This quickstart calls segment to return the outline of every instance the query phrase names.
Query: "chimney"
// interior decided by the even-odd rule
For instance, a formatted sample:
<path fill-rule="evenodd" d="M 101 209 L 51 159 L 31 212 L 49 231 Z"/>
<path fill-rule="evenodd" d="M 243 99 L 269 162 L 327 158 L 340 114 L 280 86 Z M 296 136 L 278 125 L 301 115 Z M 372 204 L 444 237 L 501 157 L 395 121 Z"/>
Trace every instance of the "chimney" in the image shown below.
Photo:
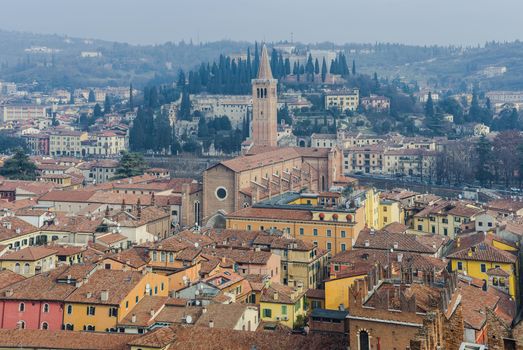
<path fill-rule="evenodd" d="M 105 212 L 105 218 L 108 218 L 110 213 L 109 207 L 107 204 Z"/>
<path fill-rule="evenodd" d="M 202 312 L 204 315 L 207 311 L 206 307 L 203 307 L 202 310 Z"/>
<path fill-rule="evenodd" d="M 101 301 L 105 301 L 104 302 L 108 301 L 109 295 L 109 291 L 107 290 L 102 290 L 101 293 Z"/>
<path fill-rule="evenodd" d="M 401 263 L 402 261 L 403 255 L 402 253 L 398 253 L 397 256 L 397 261 Z"/>
<path fill-rule="evenodd" d="M 151 195 L 151 206 L 154 206 L 155 204 L 155 195 L 154 191 Z"/>
<path fill-rule="evenodd" d="M 121 210 L 122 212 L 125 211 L 126 206 L 125 199 L 122 199 Z"/>
<path fill-rule="evenodd" d="M 153 317 L 155 313 L 155 310 L 154 309 L 150 309 L 150 316 Z"/>
<path fill-rule="evenodd" d="M 211 320 L 209 322 L 209 328 L 214 328 L 214 322 L 215 321 Z"/>
<path fill-rule="evenodd" d="M 458 237 L 456 243 L 457 248 L 459 248 L 461 244 L 461 237 Z"/>
<path fill-rule="evenodd" d="M 279 297 L 278 292 L 274 292 L 273 295 L 273 300 L 277 301 Z"/>
<path fill-rule="evenodd" d="M 92 297 L 92 293 L 91 292 L 87 292 L 86 295 L 87 298 L 91 298 Z"/>
<path fill-rule="evenodd" d="M 136 319 L 136 314 L 132 314 L 131 321 L 133 323 L 135 323 L 137 318 Z"/>
<path fill-rule="evenodd" d="M 137 203 L 137 219 L 140 220 L 141 218 L 141 203 L 140 198 L 138 198 Z"/>
<path fill-rule="evenodd" d="M 14 293 L 12 289 L 9 289 L 5 291 L 5 296 L 7 297 L 11 297 L 13 294 Z"/>

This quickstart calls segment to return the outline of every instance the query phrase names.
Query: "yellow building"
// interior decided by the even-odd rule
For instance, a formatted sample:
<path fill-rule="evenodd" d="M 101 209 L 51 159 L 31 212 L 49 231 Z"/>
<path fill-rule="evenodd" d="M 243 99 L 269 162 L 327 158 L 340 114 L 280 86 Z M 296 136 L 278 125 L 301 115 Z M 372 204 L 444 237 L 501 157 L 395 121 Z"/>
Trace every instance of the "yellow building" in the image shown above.
<path fill-rule="evenodd" d="M 300 316 L 304 318 L 306 314 L 305 305 L 305 293 L 301 287 L 294 288 L 276 283 L 273 283 L 267 288 L 263 290 L 260 300 L 260 308 L 261 320 L 267 322 L 278 322 L 290 328 L 294 328 Z"/>
<path fill-rule="evenodd" d="M 85 132 L 66 130 L 56 130 L 50 135 L 49 142 L 49 154 L 52 156 L 75 156 L 79 157 L 82 156 L 82 141 L 86 141 L 88 138 L 88 134 Z"/>
<path fill-rule="evenodd" d="M 53 249 L 49 249 L 45 247 L 36 247 L 30 246 L 17 251 L 9 252 L 1 256 L 0 257 L 0 269 L 7 269 L 27 277 L 33 276 L 40 273 L 49 271 L 55 268 L 58 260 L 57 255 L 57 251 Z"/>
<path fill-rule="evenodd" d="M 380 193 L 371 188 L 366 191 L 365 198 L 365 220 L 367 227 L 374 228 L 378 228 L 379 224 L 379 213 Z"/>
<path fill-rule="evenodd" d="M 84 283 L 66 298 L 64 309 L 64 325 L 66 330 L 87 331 L 115 331 L 118 323 L 136 306 L 145 295 L 156 296 L 168 296 L 168 277 L 142 271 L 99 270 L 89 277 L 88 281 Z"/>
<path fill-rule="evenodd" d="M 325 98 L 325 109 L 329 110 L 335 108 L 343 112 L 348 111 L 356 111 L 359 105 L 359 89 L 352 89 L 354 90 L 334 91 L 326 93 Z"/>
<path fill-rule="evenodd" d="M 242 209 L 227 216 L 226 221 L 226 228 L 246 231 L 276 229 L 288 234 L 295 238 L 315 245 L 321 249 L 326 249 L 333 254 L 350 249 L 357 238 L 359 232 L 365 225 L 365 212 L 363 207 L 353 209 L 351 212 L 325 209 L 326 210 L 317 209 L 311 210 L 300 208 L 293 209 L 251 207 Z"/>
<path fill-rule="evenodd" d="M 346 269 L 334 275 L 328 280 L 325 281 L 325 309 L 339 310 L 341 306 L 345 309 L 349 309 L 349 289 L 355 281 L 366 276 L 369 272 L 369 268 L 367 265 L 363 265 L 356 268 Z"/>
<path fill-rule="evenodd" d="M 495 288 L 510 295 L 513 299 L 519 299 L 518 288 L 519 274 L 518 259 L 517 255 L 519 250 L 517 245 L 499 238 L 492 234 L 485 234 L 481 232 L 470 236 L 462 237 L 458 237 L 454 243 L 453 249 L 447 257 L 451 264 L 451 269 L 458 272 L 484 281 L 489 288 Z"/>
<path fill-rule="evenodd" d="M 379 202 L 378 211 L 378 217 L 379 221 L 377 229 L 381 229 L 386 226 L 392 223 L 398 223 L 405 224 L 405 218 L 403 209 L 401 203 L 394 201 L 381 199 Z"/>
<path fill-rule="evenodd" d="M 426 207 L 418 213 L 414 215 L 413 222 L 413 228 L 418 231 L 433 234 L 438 234 L 446 236 L 453 237 L 469 224 L 473 227 L 472 222 L 483 210 L 480 208 L 466 203 L 445 201 L 441 201 Z"/>

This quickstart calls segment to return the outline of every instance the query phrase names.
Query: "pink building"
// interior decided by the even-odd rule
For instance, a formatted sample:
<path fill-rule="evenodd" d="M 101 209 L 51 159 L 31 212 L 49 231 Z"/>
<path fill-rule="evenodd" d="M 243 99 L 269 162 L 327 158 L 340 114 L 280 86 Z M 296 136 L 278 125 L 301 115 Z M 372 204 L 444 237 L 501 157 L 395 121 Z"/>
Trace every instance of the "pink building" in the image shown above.
<path fill-rule="evenodd" d="M 21 328 L 28 329 L 38 329 L 61 330 L 63 325 L 64 303 L 64 299 L 76 289 L 76 284 L 82 282 L 94 269 L 94 265 L 74 265 L 60 267 L 47 273 L 43 273 L 10 285 L 0 290 L 0 328 L 11 329 Z"/>

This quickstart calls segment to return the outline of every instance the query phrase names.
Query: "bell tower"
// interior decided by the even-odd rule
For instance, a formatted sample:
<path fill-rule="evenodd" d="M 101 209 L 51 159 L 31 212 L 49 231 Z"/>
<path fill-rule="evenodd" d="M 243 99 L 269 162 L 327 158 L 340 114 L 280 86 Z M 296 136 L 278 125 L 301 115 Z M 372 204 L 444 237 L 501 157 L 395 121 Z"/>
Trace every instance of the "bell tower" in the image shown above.
<path fill-rule="evenodd" d="M 264 45 L 262 50 L 259 68 L 257 78 L 252 80 L 252 98 L 253 102 L 252 117 L 252 140 L 255 146 L 277 146 L 277 80 L 273 78 L 271 70 L 266 46 Z"/>

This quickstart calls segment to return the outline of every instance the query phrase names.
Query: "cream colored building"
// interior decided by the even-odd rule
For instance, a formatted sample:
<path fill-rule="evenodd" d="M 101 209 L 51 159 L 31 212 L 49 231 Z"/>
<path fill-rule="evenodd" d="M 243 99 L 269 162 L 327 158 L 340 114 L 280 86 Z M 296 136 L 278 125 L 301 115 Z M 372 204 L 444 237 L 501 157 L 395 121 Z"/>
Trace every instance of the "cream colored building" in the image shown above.
<path fill-rule="evenodd" d="M 49 154 L 52 156 L 74 156 L 78 157 L 82 155 L 82 141 L 86 141 L 88 139 L 88 135 L 86 132 L 63 130 L 55 131 L 50 134 L 49 141 Z"/>
<path fill-rule="evenodd" d="M 327 92 L 325 96 L 325 109 L 330 110 L 328 109 L 336 108 L 341 111 L 344 112 L 348 110 L 350 111 L 354 111 L 358 108 L 359 104 L 359 89 L 352 89 L 354 90 L 336 91 Z"/>
<path fill-rule="evenodd" d="M 82 156 L 91 155 L 101 157 L 114 157 L 118 156 L 121 152 L 127 149 L 126 142 L 126 136 L 118 134 L 112 131 L 104 131 L 94 135 L 89 141 L 83 142 L 82 149 Z"/>
<path fill-rule="evenodd" d="M 5 123 L 6 122 L 27 120 L 44 119 L 47 115 L 46 111 L 46 107 L 37 105 L 4 105 L 0 107 L 0 121 Z"/>

